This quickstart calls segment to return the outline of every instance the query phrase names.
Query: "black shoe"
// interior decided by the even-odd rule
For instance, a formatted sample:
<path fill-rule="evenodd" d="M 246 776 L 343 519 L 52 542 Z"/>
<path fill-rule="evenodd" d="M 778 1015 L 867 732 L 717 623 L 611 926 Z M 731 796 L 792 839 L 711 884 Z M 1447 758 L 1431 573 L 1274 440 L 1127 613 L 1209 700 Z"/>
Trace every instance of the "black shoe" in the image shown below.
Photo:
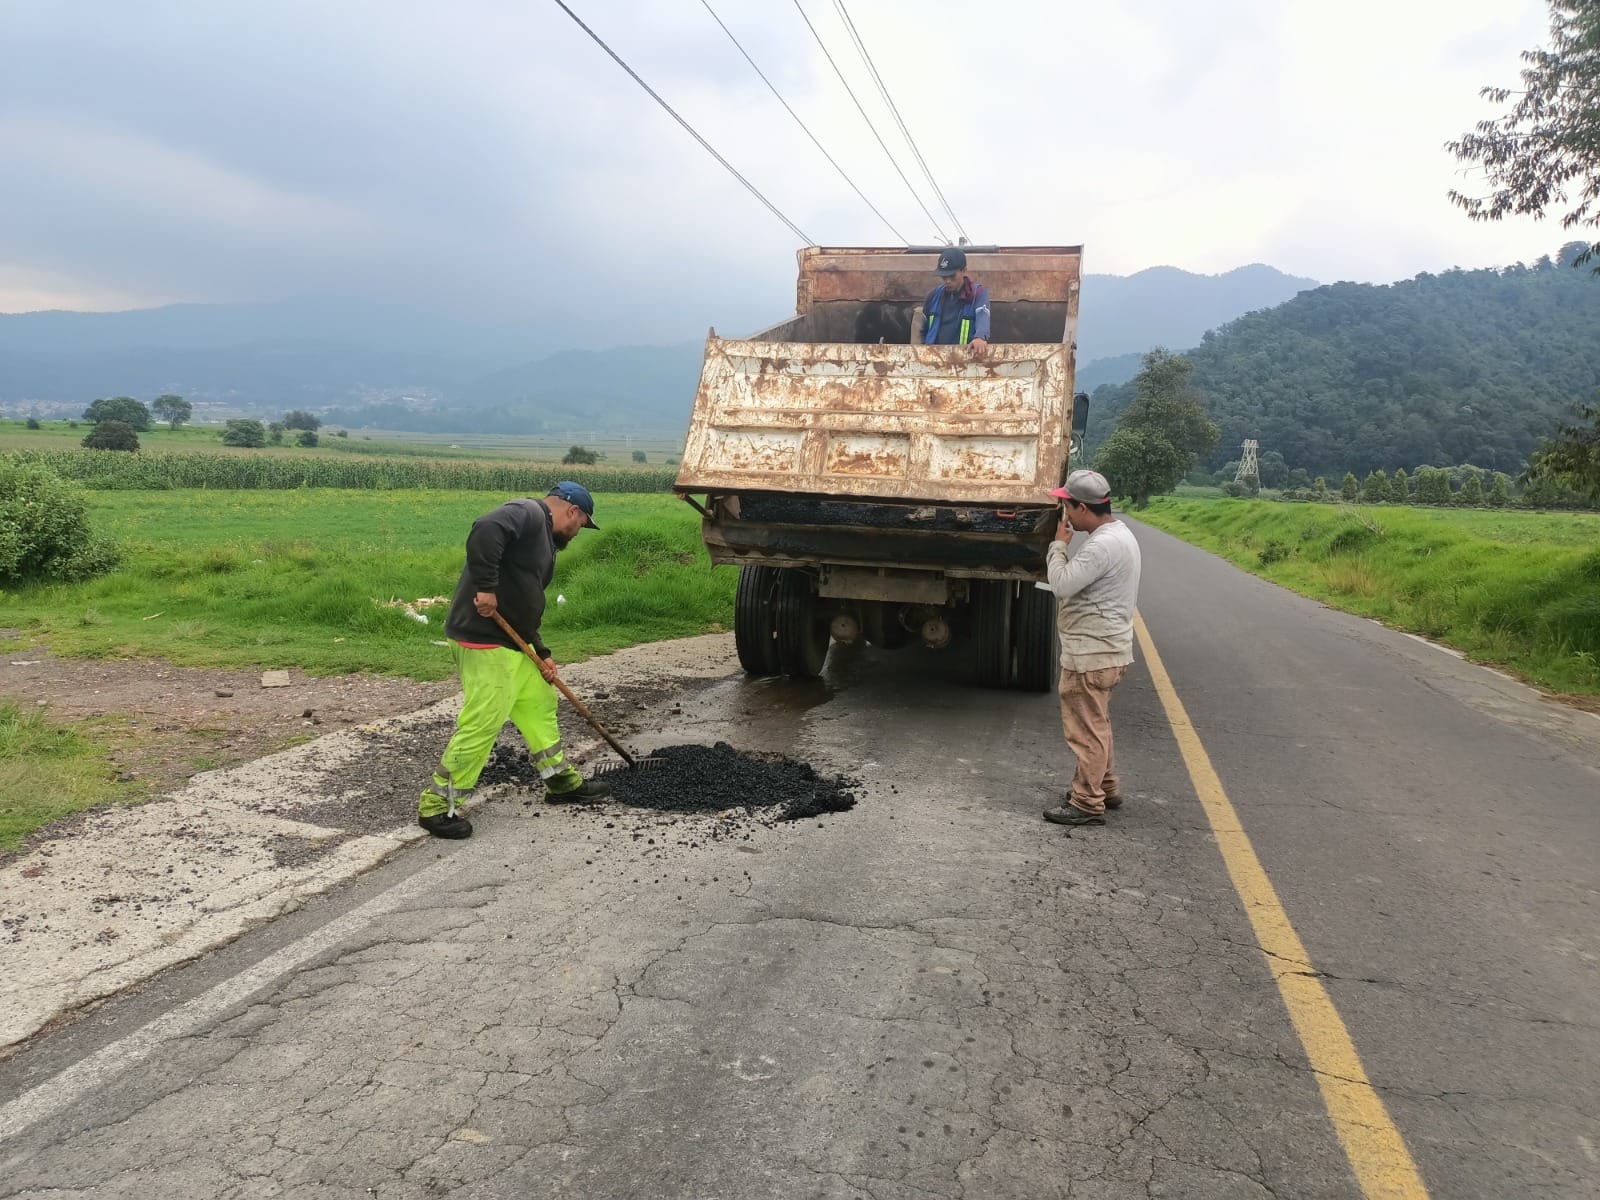
<path fill-rule="evenodd" d="M 1120 794 L 1114 793 L 1107 793 L 1104 801 L 1106 809 L 1111 810 L 1120 808 L 1123 802 Z"/>
<path fill-rule="evenodd" d="M 419 818 L 419 825 L 433 836 L 449 839 L 464 839 L 471 836 L 473 829 L 471 822 L 460 815 L 452 816 L 447 813 L 441 813 Z"/>
<path fill-rule="evenodd" d="M 597 801 L 611 796 L 612 790 L 608 784 L 591 779 L 582 782 L 578 787 L 560 792 L 546 790 L 545 801 L 553 804 Z"/>
<path fill-rule="evenodd" d="M 1053 823 L 1070 826 L 1106 825 L 1104 815 L 1088 812 L 1069 803 L 1042 811 L 1044 819 Z"/>

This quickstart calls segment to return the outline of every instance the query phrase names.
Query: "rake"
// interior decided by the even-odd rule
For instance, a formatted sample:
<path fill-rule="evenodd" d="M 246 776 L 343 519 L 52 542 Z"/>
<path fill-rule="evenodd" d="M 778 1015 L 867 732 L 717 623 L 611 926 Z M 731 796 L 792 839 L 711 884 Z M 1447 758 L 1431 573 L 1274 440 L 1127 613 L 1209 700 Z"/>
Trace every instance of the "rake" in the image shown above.
<path fill-rule="evenodd" d="M 629 769 L 651 769 L 659 766 L 662 760 L 648 757 L 637 759 L 625 749 L 598 720 L 557 674 L 552 682 L 578 712 L 622 758 Z M 504 618 L 497 610 L 491 616 L 515 643 L 534 663 L 542 668 L 544 661 Z"/>

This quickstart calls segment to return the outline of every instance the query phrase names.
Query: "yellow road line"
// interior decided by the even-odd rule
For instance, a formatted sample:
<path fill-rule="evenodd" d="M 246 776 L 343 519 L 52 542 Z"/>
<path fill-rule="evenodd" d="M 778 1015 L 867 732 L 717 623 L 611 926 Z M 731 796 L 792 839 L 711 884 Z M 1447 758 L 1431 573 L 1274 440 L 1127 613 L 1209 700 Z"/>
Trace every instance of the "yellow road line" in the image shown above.
<path fill-rule="evenodd" d="M 1396 1126 L 1367 1077 L 1351 1037 L 1299 939 L 1174 688 L 1141 615 L 1135 613 L 1135 629 L 1150 674 L 1227 867 L 1316 1078 L 1340 1143 L 1366 1197 L 1399 1200 L 1426 1200 L 1428 1192 Z"/>

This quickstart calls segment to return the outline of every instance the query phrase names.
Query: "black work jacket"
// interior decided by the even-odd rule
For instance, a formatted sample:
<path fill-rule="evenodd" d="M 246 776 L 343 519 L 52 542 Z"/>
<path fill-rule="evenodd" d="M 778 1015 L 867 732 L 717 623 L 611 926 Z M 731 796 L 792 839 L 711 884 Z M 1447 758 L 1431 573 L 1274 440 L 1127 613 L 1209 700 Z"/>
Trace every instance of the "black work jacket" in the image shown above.
<path fill-rule="evenodd" d="M 466 542 L 467 561 L 456 587 L 445 629 L 446 635 L 460 642 L 515 647 L 515 643 L 492 618 L 479 616 L 473 599 L 477 592 L 493 592 L 497 598 L 498 611 L 543 658 L 551 655 L 540 636 L 540 625 L 545 608 L 545 591 L 552 579 L 556 553 L 552 515 L 542 500 L 521 499 L 508 502 L 475 520 Z"/>

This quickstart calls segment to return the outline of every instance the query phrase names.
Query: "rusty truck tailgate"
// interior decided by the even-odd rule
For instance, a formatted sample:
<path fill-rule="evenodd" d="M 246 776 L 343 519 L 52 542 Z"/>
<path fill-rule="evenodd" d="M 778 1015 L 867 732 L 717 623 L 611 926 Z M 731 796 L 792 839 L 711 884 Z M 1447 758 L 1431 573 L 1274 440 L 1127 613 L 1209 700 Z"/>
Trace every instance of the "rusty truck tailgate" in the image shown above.
<path fill-rule="evenodd" d="M 1058 485 L 1068 443 L 1071 414 L 1069 346 L 1054 344 L 992 345 L 987 359 L 977 361 L 963 348 L 720 339 L 714 333 L 708 338 L 704 365 L 676 489 L 681 492 L 762 490 L 825 496 L 898 500 L 1033 504 L 1050 503 L 1047 490 Z"/>

